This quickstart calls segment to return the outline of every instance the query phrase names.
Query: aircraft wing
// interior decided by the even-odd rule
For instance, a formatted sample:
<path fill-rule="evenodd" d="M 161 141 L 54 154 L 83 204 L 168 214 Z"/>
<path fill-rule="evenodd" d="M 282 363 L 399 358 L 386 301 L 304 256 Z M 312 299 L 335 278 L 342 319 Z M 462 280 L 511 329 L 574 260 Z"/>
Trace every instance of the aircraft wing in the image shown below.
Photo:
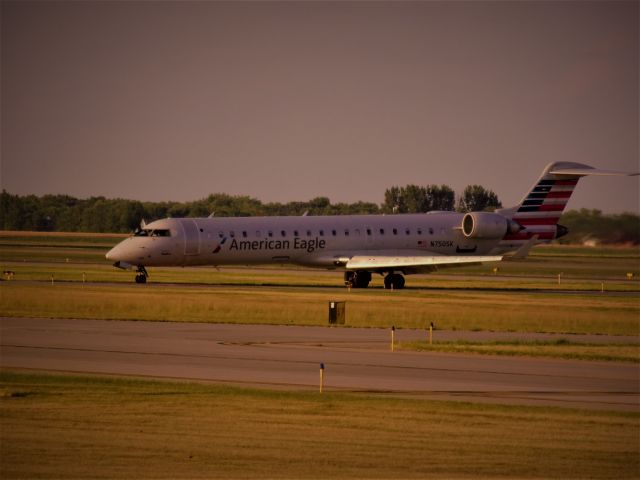
<path fill-rule="evenodd" d="M 385 270 L 394 269 L 415 272 L 427 272 L 436 270 L 443 267 L 452 267 L 457 266 L 476 265 L 485 262 L 496 262 L 502 260 L 503 256 L 462 256 L 428 255 L 411 256 L 401 255 L 355 255 L 347 261 L 345 267 L 350 270 Z"/>

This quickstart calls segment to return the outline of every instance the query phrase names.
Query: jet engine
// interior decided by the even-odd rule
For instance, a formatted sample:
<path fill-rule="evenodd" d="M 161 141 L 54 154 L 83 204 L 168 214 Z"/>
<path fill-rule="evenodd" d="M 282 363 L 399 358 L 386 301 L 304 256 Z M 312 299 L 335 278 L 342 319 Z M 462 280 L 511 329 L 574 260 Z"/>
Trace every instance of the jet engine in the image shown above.
<path fill-rule="evenodd" d="M 463 217 L 462 224 L 462 230 L 464 235 L 468 238 L 493 239 L 502 239 L 507 233 L 512 234 L 518 233 L 524 228 L 515 221 L 506 218 L 499 214 L 491 212 L 472 212 L 467 214 Z"/>

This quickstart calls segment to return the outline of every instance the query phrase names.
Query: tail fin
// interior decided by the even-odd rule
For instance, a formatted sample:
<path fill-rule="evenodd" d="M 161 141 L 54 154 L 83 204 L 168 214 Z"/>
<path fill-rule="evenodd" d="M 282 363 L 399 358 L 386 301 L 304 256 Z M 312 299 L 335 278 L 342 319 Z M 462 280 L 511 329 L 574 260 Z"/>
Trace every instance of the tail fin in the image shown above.
<path fill-rule="evenodd" d="M 587 165 L 569 162 L 557 162 L 548 164 L 538 181 L 534 184 L 530 191 L 517 206 L 511 208 L 498 210 L 500 214 L 517 222 L 524 228 L 518 233 L 505 235 L 501 246 L 518 247 L 527 242 L 536 235 L 539 241 L 547 242 L 566 234 L 568 230 L 557 223 L 565 208 L 580 178 L 589 175 L 638 175 L 638 173 L 630 173 L 596 169 Z"/>

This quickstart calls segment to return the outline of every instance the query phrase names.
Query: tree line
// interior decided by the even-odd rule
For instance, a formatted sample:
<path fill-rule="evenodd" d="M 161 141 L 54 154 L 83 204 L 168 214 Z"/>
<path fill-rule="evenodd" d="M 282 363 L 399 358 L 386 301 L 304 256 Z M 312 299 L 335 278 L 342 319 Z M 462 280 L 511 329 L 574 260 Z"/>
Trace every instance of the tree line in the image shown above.
<path fill-rule="evenodd" d="M 247 196 L 234 196 L 226 194 L 212 194 L 205 198 L 188 202 L 146 202 L 122 199 L 108 199 L 102 196 L 80 199 L 67 195 L 21 196 L 11 194 L 3 190 L 0 196 L 0 230 L 15 230 L 123 233 L 133 232 L 144 218 L 147 222 L 166 217 L 205 217 L 212 214 L 222 217 L 234 216 L 321 215 L 420 213 L 434 210 L 459 212 L 493 210 L 502 206 L 496 194 L 478 185 L 468 185 L 455 203 L 455 192 L 447 185 L 430 185 L 426 186 L 408 185 L 403 187 L 393 186 L 385 191 L 384 202 L 380 205 L 371 202 L 333 203 L 326 197 L 317 197 L 308 201 L 296 201 L 285 203 L 274 202 L 264 203 L 257 199 Z M 590 239 L 600 243 L 623 243 L 640 244 L 640 216 L 634 214 L 604 215 L 599 210 L 584 210 L 565 212 L 560 222 L 570 228 L 570 234 L 561 240 L 579 244 Z"/>

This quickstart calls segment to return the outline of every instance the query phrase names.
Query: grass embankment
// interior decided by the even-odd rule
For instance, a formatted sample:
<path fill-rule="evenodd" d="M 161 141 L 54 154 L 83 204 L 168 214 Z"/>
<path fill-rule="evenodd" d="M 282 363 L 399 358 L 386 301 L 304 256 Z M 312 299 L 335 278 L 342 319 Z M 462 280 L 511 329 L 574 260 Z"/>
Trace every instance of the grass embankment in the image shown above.
<path fill-rule="evenodd" d="M 426 352 L 443 352 L 473 354 L 500 355 L 505 356 L 523 356 L 557 358 L 571 360 L 609 361 L 640 363 L 640 347 L 639 343 L 619 344 L 595 344 L 572 342 L 566 339 L 560 339 L 555 341 L 511 341 L 471 342 L 467 341 L 435 342 L 430 345 L 428 341 L 410 342 L 405 342 L 398 345 L 398 349 Z"/>
<path fill-rule="evenodd" d="M 0 374 L 2 389 L 0 416 L 2 430 L 0 473 L 3 478 L 426 478 L 638 478 L 640 472 L 638 449 L 640 415 L 631 413 L 599 412 L 551 408 L 487 405 L 386 398 L 360 394 L 278 392 L 194 384 L 106 378 L 5 373 Z"/>
<path fill-rule="evenodd" d="M 0 292 L 0 311 L 7 316 L 80 318 L 258 324 L 327 325 L 327 303 L 331 300 L 346 300 L 346 325 L 356 327 L 426 328 L 433 321 L 438 329 L 639 335 L 640 304 L 636 298 L 624 296 L 568 295 L 511 292 L 399 291 L 324 289 L 297 287 L 191 287 L 128 285 L 95 286 L 69 283 L 26 285 L 15 282 L 5 282 Z"/>

